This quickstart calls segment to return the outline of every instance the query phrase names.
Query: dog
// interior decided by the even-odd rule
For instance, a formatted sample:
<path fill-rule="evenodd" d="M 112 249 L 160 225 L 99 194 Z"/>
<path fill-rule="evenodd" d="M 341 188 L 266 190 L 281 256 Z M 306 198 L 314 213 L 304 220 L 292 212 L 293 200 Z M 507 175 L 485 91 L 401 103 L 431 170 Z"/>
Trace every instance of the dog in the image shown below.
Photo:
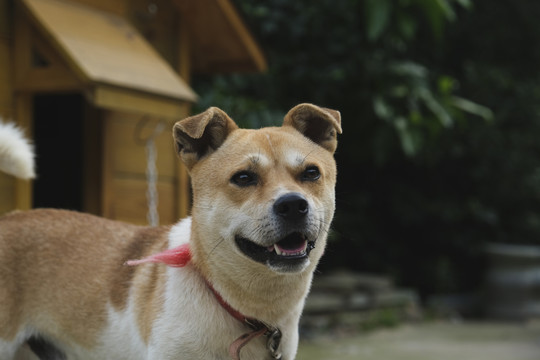
<path fill-rule="evenodd" d="M 0 360 L 12 360 L 20 347 L 28 347 L 42 359 L 274 359 L 293 360 L 296 355 L 299 337 L 299 321 L 315 268 L 324 251 L 335 208 L 336 163 L 333 155 L 337 146 L 337 134 L 342 132 L 340 112 L 308 104 L 301 104 L 288 111 L 281 127 L 269 127 L 256 130 L 240 129 L 226 113 L 215 107 L 176 123 L 173 128 L 175 147 L 191 176 L 193 196 L 192 216 L 172 226 L 142 227 L 70 211 L 43 209 L 12 213 L 0 218 Z"/>
<path fill-rule="evenodd" d="M 11 123 L 5 122 L 4 123 L 0 117 L 0 170 L 6 173 L 25 180 L 31 179 L 35 177 L 34 162 L 34 154 L 33 147 L 25 137 L 22 131 L 17 127 Z"/>

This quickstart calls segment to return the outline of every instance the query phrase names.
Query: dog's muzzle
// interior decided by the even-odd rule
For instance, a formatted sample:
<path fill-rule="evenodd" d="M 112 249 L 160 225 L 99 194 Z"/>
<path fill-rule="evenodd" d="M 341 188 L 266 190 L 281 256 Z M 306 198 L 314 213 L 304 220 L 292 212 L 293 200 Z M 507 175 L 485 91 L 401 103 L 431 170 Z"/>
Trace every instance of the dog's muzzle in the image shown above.
<path fill-rule="evenodd" d="M 309 233 L 305 231 L 308 216 L 310 211 L 310 207 L 308 202 L 300 193 L 288 193 L 278 198 L 273 205 L 272 210 L 275 221 L 280 229 L 279 233 L 286 234 L 282 237 L 279 237 L 272 243 L 266 246 L 260 245 L 254 241 L 238 235 L 235 240 L 238 247 L 246 256 L 257 262 L 266 264 L 270 267 L 286 271 L 296 271 L 303 268 L 303 264 L 307 261 L 310 252 L 315 246 L 315 242 L 316 238 L 310 238 Z"/>

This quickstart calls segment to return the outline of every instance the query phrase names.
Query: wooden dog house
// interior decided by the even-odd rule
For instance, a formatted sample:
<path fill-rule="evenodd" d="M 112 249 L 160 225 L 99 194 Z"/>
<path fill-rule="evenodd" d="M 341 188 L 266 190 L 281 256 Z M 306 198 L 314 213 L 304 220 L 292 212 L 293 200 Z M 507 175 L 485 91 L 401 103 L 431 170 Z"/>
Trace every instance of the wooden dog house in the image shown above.
<path fill-rule="evenodd" d="M 260 72 L 266 69 L 265 58 L 230 0 L 0 0 L 0 116 L 15 121 L 26 130 L 36 145 L 38 178 L 33 182 L 18 180 L 5 174 L 0 174 L 0 212 L 37 207 L 54 207 L 69 208 L 136 223 L 146 223 L 147 203 L 147 159 L 145 139 L 155 135 L 157 177 L 158 207 L 161 223 L 170 223 L 187 214 L 190 196 L 187 175 L 174 152 L 170 129 L 174 122 L 189 115 L 190 105 L 197 101 L 197 96 L 189 86 L 191 73 Z M 156 127 L 163 127 L 163 131 L 157 134 Z"/>

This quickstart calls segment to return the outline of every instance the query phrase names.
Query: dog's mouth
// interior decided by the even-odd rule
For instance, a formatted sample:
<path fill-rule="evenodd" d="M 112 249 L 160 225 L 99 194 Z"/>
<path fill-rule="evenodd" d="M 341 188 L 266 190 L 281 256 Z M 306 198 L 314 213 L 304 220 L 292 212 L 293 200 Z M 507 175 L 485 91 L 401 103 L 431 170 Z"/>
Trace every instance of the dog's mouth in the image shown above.
<path fill-rule="evenodd" d="M 293 232 L 270 246 L 261 246 L 246 238 L 238 236 L 235 239 L 238 248 L 248 257 L 255 261 L 275 267 L 294 267 L 302 263 L 308 258 L 311 251 L 315 246 L 315 241 L 309 241 L 306 235 L 299 232 Z"/>

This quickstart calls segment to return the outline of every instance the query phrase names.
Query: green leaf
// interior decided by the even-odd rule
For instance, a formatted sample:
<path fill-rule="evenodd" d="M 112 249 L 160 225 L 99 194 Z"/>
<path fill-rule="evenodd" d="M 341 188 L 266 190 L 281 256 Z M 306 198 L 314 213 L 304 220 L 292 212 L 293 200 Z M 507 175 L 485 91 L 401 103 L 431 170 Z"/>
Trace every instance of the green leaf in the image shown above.
<path fill-rule="evenodd" d="M 484 106 L 478 104 L 467 99 L 456 96 L 451 96 L 451 103 L 457 108 L 464 111 L 481 117 L 485 120 L 489 122 L 493 120 L 494 116 L 493 112 L 488 108 Z"/>
<path fill-rule="evenodd" d="M 440 93 L 446 95 L 447 95 L 451 94 L 455 87 L 456 82 L 454 78 L 447 76 L 440 76 L 438 79 L 438 88 Z"/>
<path fill-rule="evenodd" d="M 365 0 L 366 24 L 366 29 L 368 40 L 373 41 L 377 41 L 388 25 L 389 23 L 391 12 L 391 7 L 392 5 L 391 0 Z"/>
<path fill-rule="evenodd" d="M 446 21 L 451 21 L 455 19 L 456 15 L 454 11 L 448 2 L 448 0 L 417 0 L 417 3 L 421 8 L 430 24 L 433 35 L 435 39 L 441 39 L 443 32 L 444 26 Z"/>
<path fill-rule="evenodd" d="M 450 5 L 448 0 L 436 0 L 436 3 L 439 7 L 441 12 L 445 17 L 448 21 L 453 21 L 456 19 L 456 15 L 451 5 Z"/>
<path fill-rule="evenodd" d="M 417 153 L 418 149 L 417 143 L 415 138 L 409 127 L 406 119 L 402 117 L 398 117 L 394 123 L 396 129 L 400 140 L 402 149 L 405 154 L 409 157 L 413 157 Z"/>
<path fill-rule="evenodd" d="M 413 39 L 413 38 L 416 33 L 418 25 L 415 19 L 405 13 L 399 13 L 397 21 L 397 25 L 401 34 L 405 39 L 409 41 Z"/>
<path fill-rule="evenodd" d="M 396 75 L 403 76 L 418 78 L 423 79 L 427 78 L 428 72 L 429 72 L 427 68 L 417 63 L 409 61 L 397 61 L 399 62 L 394 62 L 390 64 L 388 68 L 390 72 Z"/>
<path fill-rule="evenodd" d="M 464 8 L 470 10 L 468 9 L 472 9 L 473 5 L 472 1 L 470 0 L 453 0 L 455 1 L 459 4 Z"/>
<path fill-rule="evenodd" d="M 454 122 L 452 118 L 443 106 L 438 102 L 429 89 L 425 88 L 424 89 L 420 89 L 419 93 L 419 97 L 423 100 L 425 104 L 433 113 L 438 119 L 443 127 L 448 128 L 452 126 Z"/>
<path fill-rule="evenodd" d="M 373 106 L 375 114 L 379 117 L 385 120 L 390 120 L 394 115 L 393 111 L 392 109 L 382 97 L 378 96 L 376 96 L 373 100 Z"/>

